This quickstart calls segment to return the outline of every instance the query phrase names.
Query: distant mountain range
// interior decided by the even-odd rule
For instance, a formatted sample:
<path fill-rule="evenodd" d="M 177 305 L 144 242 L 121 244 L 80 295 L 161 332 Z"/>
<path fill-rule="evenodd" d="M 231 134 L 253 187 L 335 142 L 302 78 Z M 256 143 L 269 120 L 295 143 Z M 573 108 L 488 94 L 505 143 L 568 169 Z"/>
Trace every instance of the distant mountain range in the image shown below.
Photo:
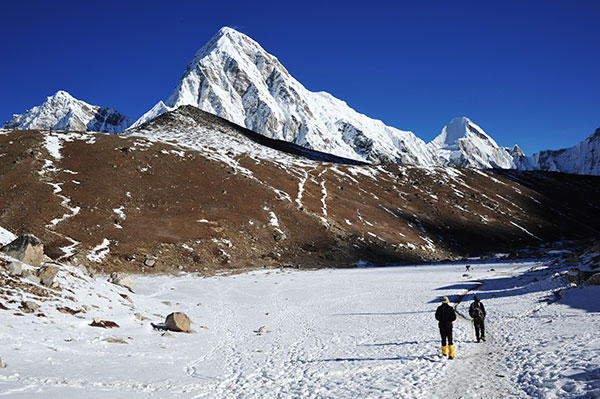
<path fill-rule="evenodd" d="M 41 105 L 34 107 L 23 114 L 15 115 L 2 126 L 6 129 L 15 129 L 24 130 L 31 129 L 77 131 L 90 131 L 110 133 L 120 133 L 134 122 L 114 109 L 91 105 L 75 98 L 65 91 L 59 91 L 47 98 Z"/>
<path fill-rule="evenodd" d="M 600 129 L 572 148 L 555 151 L 543 151 L 528 157 L 516 145 L 512 148 L 501 147 L 477 125 L 465 117 L 453 119 L 433 141 L 426 143 L 411 132 L 397 129 L 355 111 L 344 102 L 325 92 L 311 92 L 289 74 L 280 62 L 249 37 L 233 29 L 224 27 L 199 51 L 188 65 L 176 88 L 165 102 L 160 101 L 150 110 L 134 122 L 112 109 L 89 105 L 60 90 L 41 105 L 14 117 L 3 126 L 9 129 L 82 130 L 115 133 L 140 126 L 162 114 L 184 105 L 191 105 L 245 127 L 269 138 L 287 141 L 306 148 L 354 160 L 373 163 L 399 163 L 426 166 L 453 166 L 484 169 L 488 168 L 556 171 L 581 174 L 600 174 Z"/>

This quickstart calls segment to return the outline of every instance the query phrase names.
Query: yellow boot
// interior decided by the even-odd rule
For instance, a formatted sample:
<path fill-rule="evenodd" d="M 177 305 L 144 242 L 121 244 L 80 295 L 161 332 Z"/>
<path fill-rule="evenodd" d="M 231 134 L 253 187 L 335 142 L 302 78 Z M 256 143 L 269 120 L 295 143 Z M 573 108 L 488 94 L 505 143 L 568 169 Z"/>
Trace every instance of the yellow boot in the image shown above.
<path fill-rule="evenodd" d="M 447 356 L 447 347 L 448 346 L 444 345 L 442 347 L 442 352 L 443 356 Z"/>
<path fill-rule="evenodd" d="M 449 345 L 449 359 L 453 359 L 454 357 L 454 347 L 453 345 Z"/>

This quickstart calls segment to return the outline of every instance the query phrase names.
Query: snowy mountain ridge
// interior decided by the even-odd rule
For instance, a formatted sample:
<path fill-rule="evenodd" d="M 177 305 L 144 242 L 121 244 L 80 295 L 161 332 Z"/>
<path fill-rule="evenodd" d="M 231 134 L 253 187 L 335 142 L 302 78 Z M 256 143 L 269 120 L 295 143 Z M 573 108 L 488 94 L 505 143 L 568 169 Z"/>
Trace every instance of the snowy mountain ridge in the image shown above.
<path fill-rule="evenodd" d="M 555 150 L 547 150 L 536 153 L 529 157 L 520 158 L 515 166 L 522 170 L 540 170 L 579 174 L 600 175 L 600 129 L 596 129 L 595 132 L 576 145 L 567 149 Z"/>
<path fill-rule="evenodd" d="M 198 52 L 188 66 L 177 86 L 164 105 L 159 103 L 132 126 L 138 126 L 156 116 L 157 111 L 165 112 L 183 105 L 192 105 L 271 138 L 280 139 L 313 149 L 352 159 L 375 162 L 397 162 L 421 165 L 438 165 L 436 156 L 423 141 L 410 132 L 390 127 L 355 111 L 344 102 L 325 92 L 311 92 L 294 79 L 275 57 L 265 51 L 258 43 L 234 29 L 224 27 Z"/>
<path fill-rule="evenodd" d="M 22 114 L 16 114 L 2 126 L 7 129 L 17 129 L 21 130 L 30 129 L 76 131 L 92 131 L 110 133 L 119 133 L 128 127 L 133 121 L 114 109 L 92 105 L 73 97 L 65 91 L 58 91 L 53 95 L 49 97 L 40 105 L 34 107 Z"/>
<path fill-rule="evenodd" d="M 540 170 L 582 174 L 600 174 L 599 136 L 598 131 L 570 149 L 542 151 L 527 157 L 516 144 L 513 148 L 500 147 L 483 129 L 465 117 L 453 119 L 436 138 L 427 144 L 411 132 L 397 129 L 359 113 L 340 100 L 325 92 L 311 92 L 289 74 L 277 58 L 267 52 L 255 41 L 232 28 L 224 27 L 203 47 L 198 51 L 187 67 L 177 86 L 165 102 L 161 101 L 134 122 L 115 110 L 91 105 L 74 98 L 64 91 L 59 91 L 38 106 L 21 115 L 14 115 L 3 127 L 7 129 L 71 130 L 116 133 L 137 127 L 165 113 L 184 105 L 191 105 L 272 139 L 283 140 L 306 148 L 349 159 L 372 163 L 398 163 L 422 166 L 451 166 L 484 169 Z"/>

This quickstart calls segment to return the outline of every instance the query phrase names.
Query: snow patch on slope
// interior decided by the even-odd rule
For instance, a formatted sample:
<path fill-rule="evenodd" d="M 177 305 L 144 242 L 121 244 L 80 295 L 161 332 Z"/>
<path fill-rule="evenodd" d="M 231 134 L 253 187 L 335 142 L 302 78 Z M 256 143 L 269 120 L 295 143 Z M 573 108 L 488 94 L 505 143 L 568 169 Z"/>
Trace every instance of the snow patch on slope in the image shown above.
<path fill-rule="evenodd" d="M 17 238 L 14 234 L 0 226 L 0 246 L 5 245 L 11 242 Z"/>

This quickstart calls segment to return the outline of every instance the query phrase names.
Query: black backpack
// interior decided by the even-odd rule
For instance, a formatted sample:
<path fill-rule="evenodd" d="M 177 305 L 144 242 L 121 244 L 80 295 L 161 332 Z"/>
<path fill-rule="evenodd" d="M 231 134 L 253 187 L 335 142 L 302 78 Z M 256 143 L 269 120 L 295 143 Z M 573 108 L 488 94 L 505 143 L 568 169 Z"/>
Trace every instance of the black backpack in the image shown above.
<path fill-rule="evenodd" d="M 471 308 L 471 317 L 474 319 L 482 319 L 483 317 L 483 313 L 481 309 L 480 304 L 479 302 L 474 302 Z"/>

